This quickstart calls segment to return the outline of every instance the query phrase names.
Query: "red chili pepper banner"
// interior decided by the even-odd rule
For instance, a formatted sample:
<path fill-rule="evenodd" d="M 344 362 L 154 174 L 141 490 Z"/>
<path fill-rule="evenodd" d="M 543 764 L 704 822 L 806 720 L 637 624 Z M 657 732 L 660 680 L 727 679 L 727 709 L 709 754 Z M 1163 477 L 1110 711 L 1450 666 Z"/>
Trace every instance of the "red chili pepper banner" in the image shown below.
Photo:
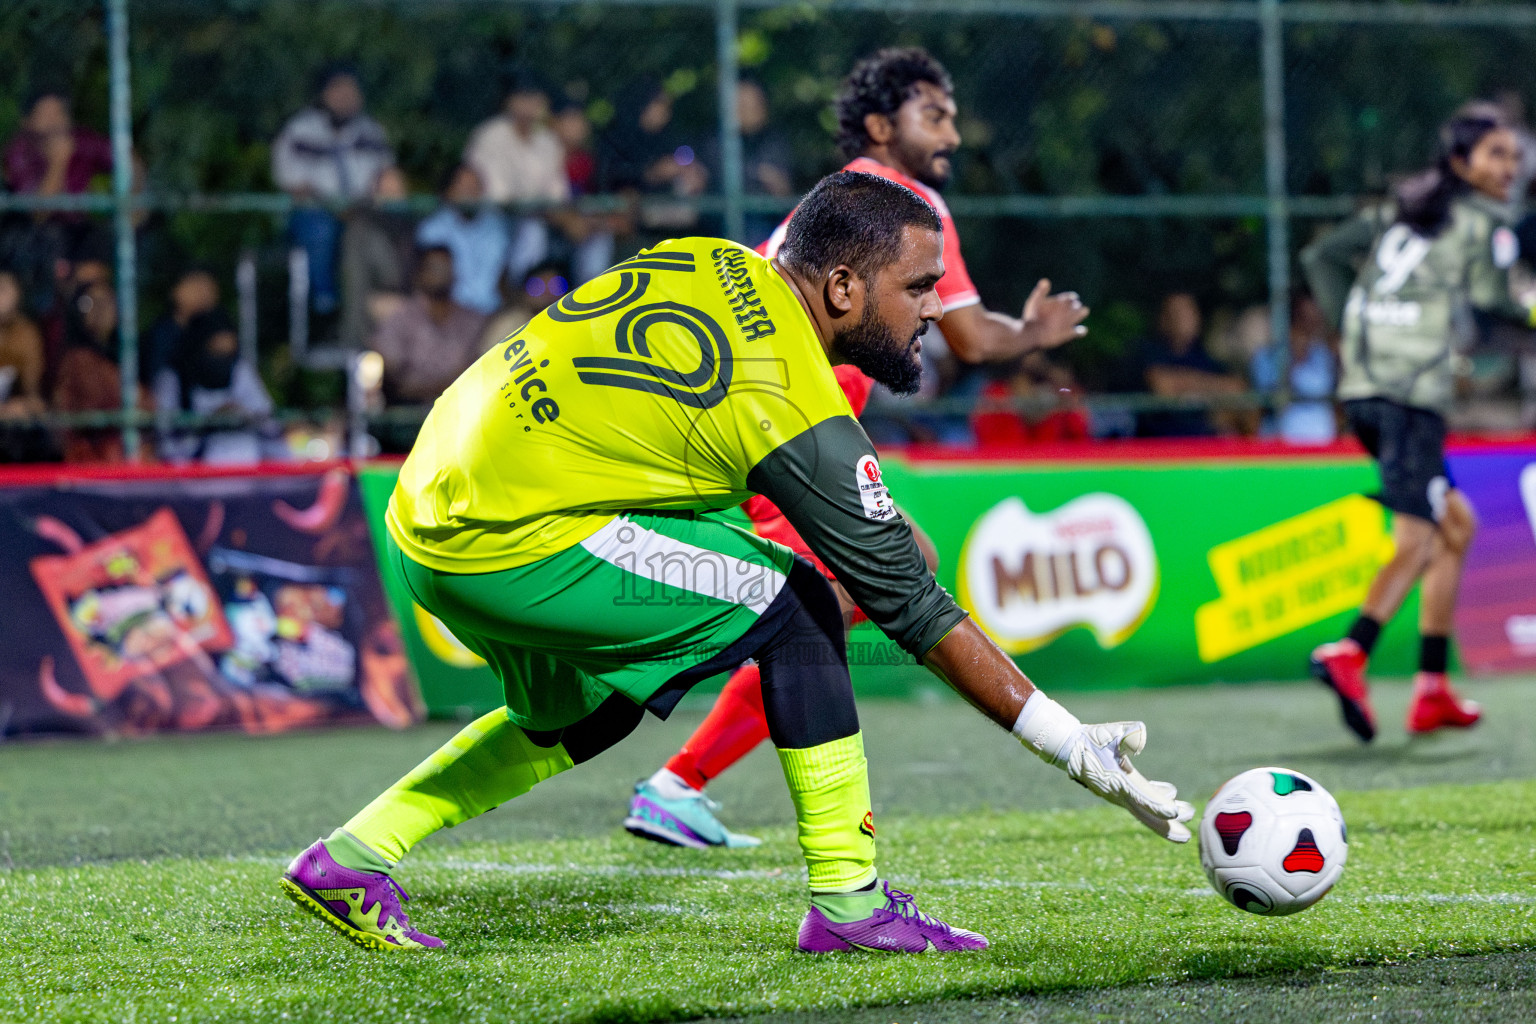
<path fill-rule="evenodd" d="M 226 475 L 138 472 L 52 479 L 38 473 L 0 491 L 0 733 L 120 734 L 229 729 L 266 733 L 326 724 L 378 722 L 401 728 L 425 713 L 400 636 L 380 584 L 367 520 L 350 470 L 337 466 L 330 470 Z"/>

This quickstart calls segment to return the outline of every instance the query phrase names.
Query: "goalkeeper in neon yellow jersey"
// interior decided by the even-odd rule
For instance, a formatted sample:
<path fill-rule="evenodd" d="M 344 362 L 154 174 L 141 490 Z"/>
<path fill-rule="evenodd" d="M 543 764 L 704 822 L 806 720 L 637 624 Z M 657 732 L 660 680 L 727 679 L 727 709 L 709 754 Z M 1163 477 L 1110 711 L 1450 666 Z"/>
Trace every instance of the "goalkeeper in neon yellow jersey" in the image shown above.
<path fill-rule="evenodd" d="M 795 807 L 811 902 L 798 936 L 803 951 L 984 949 L 986 939 L 918 912 L 911 897 L 879 881 L 865 757 L 846 662 L 841 610 L 825 578 L 783 546 L 699 513 L 736 506 L 754 493 L 771 498 L 874 623 L 1037 754 L 1174 842 L 1188 841 L 1191 810 L 1169 785 L 1145 780 L 1128 761 L 1145 743 L 1141 723 L 1085 725 L 1036 689 L 936 583 L 884 484 L 875 453 L 836 382 L 831 363 L 850 363 L 902 394 L 919 384 L 921 335 L 943 314 L 934 286 L 944 272 L 940 220 L 929 204 L 904 186 L 873 175 L 844 171 L 826 178 L 802 200 L 775 261 L 726 240 L 693 238 L 662 243 L 582 286 L 485 355 L 438 399 L 402 472 L 387 511 L 388 551 L 417 601 L 490 665 L 504 686 L 505 707 L 473 723 L 288 867 L 281 884 L 297 903 L 364 947 L 393 950 L 443 945 L 408 922 L 393 871 L 421 839 L 500 805 L 623 740 L 648 710 L 664 718 L 691 685 L 753 657 L 761 667 L 765 713 Z"/>

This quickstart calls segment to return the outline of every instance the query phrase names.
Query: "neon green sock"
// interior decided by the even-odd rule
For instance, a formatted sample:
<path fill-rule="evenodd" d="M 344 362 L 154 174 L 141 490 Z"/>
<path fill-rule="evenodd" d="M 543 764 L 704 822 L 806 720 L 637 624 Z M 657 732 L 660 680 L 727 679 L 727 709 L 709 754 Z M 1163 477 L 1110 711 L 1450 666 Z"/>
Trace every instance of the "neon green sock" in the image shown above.
<path fill-rule="evenodd" d="M 334 860 L 343 867 L 359 871 L 388 872 L 392 866 L 376 851 L 342 828 L 337 828 L 324 841 L 324 846 Z"/>
<path fill-rule="evenodd" d="M 795 808 L 801 848 L 806 860 L 812 893 L 847 893 L 865 886 L 876 878 L 874 828 L 870 803 L 867 768 L 860 732 L 855 735 L 810 748 L 777 750 Z"/>
<path fill-rule="evenodd" d="M 546 748 L 533 744 L 522 730 L 507 720 L 504 710 L 496 710 L 476 720 L 354 816 L 342 829 L 393 866 L 419 841 L 440 829 L 461 823 L 529 791 L 536 784 L 574 766 L 563 745 Z"/>
<path fill-rule="evenodd" d="M 841 893 L 811 892 L 811 903 L 834 923 L 851 923 L 869 918 L 886 904 L 886 897 L 877 879 L 863 888 L 850 892 Z"/>

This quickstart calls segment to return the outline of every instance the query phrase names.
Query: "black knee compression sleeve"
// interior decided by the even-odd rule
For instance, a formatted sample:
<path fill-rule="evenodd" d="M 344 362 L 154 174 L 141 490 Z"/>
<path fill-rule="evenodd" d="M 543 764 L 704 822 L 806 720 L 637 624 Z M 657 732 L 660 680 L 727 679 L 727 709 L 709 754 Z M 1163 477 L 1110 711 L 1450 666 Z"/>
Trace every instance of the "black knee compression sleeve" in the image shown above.
<path fill-rule="evenodd" d="M 780 748 L 803 749 L 853 735 L 859 728 L 848 671 L 842 612 L 830 584 L 806 561 L 798 558 L 779 593 L 748 632 L 710 660 L 681 671 L 647 701 L 646 708 L 665 719 L 688 689 L 705 679 L 735 669 L 746 659 L 756 659 L 760 665 L 766 717 L 773 742 Z"/>
<path fill-rule="evenodd" d="M 560 730 L 546 731 L 524 730 L 530 741 L 541 747 L 550 747 L 562 743 L 574 764 L 584 763 L 626 738 L 638 725 L 644 713 L 644 708 L 616 692 L 586 717 Z"/>
<path fill-rule="evenodd" d="M 797 560 L 780 597 L 794 599 L 786 624 L 755 654 L 761 669 L 765 713 L 774 745 L 781 748 L 808 748 L 852 735 L 860 729 L 847 665 L 843 619 L 838 601 L 829 583 L 805 561 Z"/>

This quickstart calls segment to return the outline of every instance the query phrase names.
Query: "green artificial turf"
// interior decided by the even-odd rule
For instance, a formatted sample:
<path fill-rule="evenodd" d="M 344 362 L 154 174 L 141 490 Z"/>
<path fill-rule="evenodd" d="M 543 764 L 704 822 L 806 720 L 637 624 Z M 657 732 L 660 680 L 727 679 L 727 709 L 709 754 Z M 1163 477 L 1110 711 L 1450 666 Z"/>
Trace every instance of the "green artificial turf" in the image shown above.
<path fill-rule="evenodd" d="M 1122 813 L 1093 802 L 958 703 L 869 704 L 862 709 L 874 776 L 883 874 L 919 895 L 922 909 L 990 936 L 992 950 L 948 957 L 802 956 L 792 949 L 805 886 L 783 788 L 769 752 L 757 754 L 717 783 L 730 823 L 765 835 L 763 848 L 702 854 L 642 844 L 616 830 L 629 780 L 650 770 L 697 723 L 697 713 L 646 726 L 627 744 L 510 806 L 425 844 L 400 869 L 415 923 L 450 943 L 440 954 L 377 955 L 353 948 L 289 903 L 274 884 L 286 858 L 410 765 L 452 730 L 440 725 L 397 735 L 371 730 L 266 738 L 202 737 L 115 744 L 28 744 L 0 747 L 0 1020 L 654 1021 L 764 1014 L 763 1021 L 1155 1020 L 1178 1019 L 1313 1021 L 1380 1002 L 1378 1019 L 1530 1020 L 1536 899 L 1536 754 L 1524 723 L 1529 681 L 1476 687 L 1493 712 L 1482 731 L 1407 743 L 1387 725 L 1379 749 L 1362 749 L 1342 735 L 1324 692 L 1299 685 L 1079 695 L 1071 702 L 1086 718 L 1145 716 L 1153 738 L 1144 766 L 1201 798 L 1233 772 L 1260 763 L 1280 763 L 1311 773 L 1335 790 L 1350 826 L 1351 856 L 1338 889 L 1312 911 L 1277 921 L 1242 915 L 1208 892 L 1193 848 L 1162 843 Z M 1414 983 L 1336 969 L 1408 962 Z M 1379 687 L 1384 724 L 1401 713 L 1402 687 Z"/>
<path fill-rule="evenodd" d="M 1336 892 L 1308 913 L 1281 921 L 1248 917 L 1208 893 L 1191 850 L 1159 842 L 1113 809 L 894 819 L 882 827 L 882 870 L 919 893 L 927 910 L 990 935 L 995 947 L 983 953 L 942 957 L 807 957 L 792 951 L 792 936 L 805 902 L 791 833 L 775 828 L 763 848 L 702 858 L 692 852 L 649 848 L 625 838 L 468 844 L 423 851 L 402 874 L 416 922 L 449 942 L 440 954 L 384 956 L 354 949 L 282 900 L 274 883 L 282 862 L 269 858 L 165 859 L 0 873 L 0 1017 L 64 1020 L 170 1019 L 246 1021 L 319 1018 L 338 1011 L 355 1020 L 659 1020 L 756 1011 L 916 1002 L 961 996 L 1233 977 L 1322 967 L 1525 948 L 1536 943 L 1536 886 L 1530 861 L 1536 841 L 1536 783 L 1507 783 L 1340 795 L 1353 839 L 1350 863 Z"/>
<path fill-rule="evenodd" d="M 1413 961 L 1376 966 L 1299 971 L 1284 975 L 1169 984 L 1152 982 L 1106 989 L 1066 990 L 1040 994 L 944 1001 L 852 1010 L 771 1012 L 748 1017 L 710 1018 L 719 1024 L 1108 1024 L 1215 1020 L 1227 1024 L 1312 1024 L 1335 1021 L 1368 1021 L 1374 1024 L 1422 1024 L 1428 1020 L 1462 1024 L 1501 1024 L 1536 1020 L 1536 954 L 1523 952 Z"/>

